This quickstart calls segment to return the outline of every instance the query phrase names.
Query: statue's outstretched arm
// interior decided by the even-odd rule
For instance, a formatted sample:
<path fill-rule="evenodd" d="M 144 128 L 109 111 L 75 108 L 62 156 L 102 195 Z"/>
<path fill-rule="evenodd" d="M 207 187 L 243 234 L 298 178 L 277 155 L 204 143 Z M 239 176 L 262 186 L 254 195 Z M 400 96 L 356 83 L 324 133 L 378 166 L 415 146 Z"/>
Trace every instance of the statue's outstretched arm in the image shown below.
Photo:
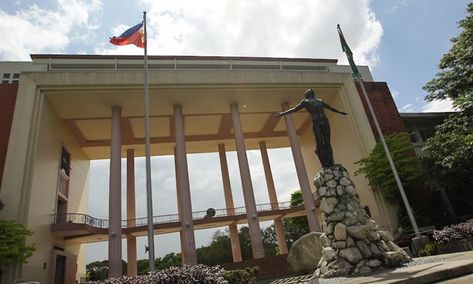
<path fill-rule="evenodd" d="M 324 104 L 324 108 L 325 108 L 333 112 L 338 113 L 343 115 L 347 115 L 347 113 L 339 110 L 330 106 L 329 104 L 325 103 Z"/>
<path fill-rule="evenodd" d="M 284 115 L 296 112 L 302 109 L 303 109 L 303 107 L 302 102 L 292 108 L 290 108 L 284 111 L 275 113 L 274 115 L 275 117 L 279 117 Z"/>

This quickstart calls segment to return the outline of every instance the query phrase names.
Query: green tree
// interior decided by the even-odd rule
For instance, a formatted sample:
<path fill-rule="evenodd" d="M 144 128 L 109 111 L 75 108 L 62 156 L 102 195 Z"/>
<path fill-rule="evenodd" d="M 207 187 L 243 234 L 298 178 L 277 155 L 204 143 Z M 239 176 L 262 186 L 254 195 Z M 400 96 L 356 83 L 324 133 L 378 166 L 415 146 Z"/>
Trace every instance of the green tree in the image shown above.
<path fill-rule="evenodd" d="M 97 261 L 90 263 L 86 265 L 86 272 L 87 280 L 90 281 L 99 281 L 107 279 L 108 273 L 108 260 L 104 260 L 102 261 Z"/>
<path fill-rule="evenodd" d="M 4 271 L 5 266 L 10 265 L 14 263 L 26 263 L 28 258 L 31 257 L 35 249 L 34 245 L 26 245 L 26 237 L 32 235 L 32 231 L 27 229 L 22 225 L 11 220 L 0 220 L 0 284 L 1 282 L 1 277 Z"/>
<path fill-rule="evenodd" d="M 86 276 L 88 281 L 97 281 L 106 280 L 108 277 L 108 273 L 109 269 L 108 264 L 108 260 L 104 260 L 102 261 L 97 261 L 90 263 L 86 265 Z M 127 264 L 128 263 L 123 260 L 122 261 L 122 275 L 127 275 Z"/>
<path fill-rule="evenodd" d="M 148 273 L 149 271 L 149 260 L 147 259 L 139 259 L 141 260 L 137 260 L 137 274 L 140 275 L 144 275 Z"/>
<path fill-rule="evenodd" d="M 217 230 L 213 235 L 210 244 L 207 246 L 203 246 L 197 249 L 198 262 L 202 264 L 209 265 L 215 265 L 230 262 L 232 262 L 232 254 L 229 233 L 226 231 Z"/>
<path fill-rule="evenodd" d="M 473 17 L 473 3 L 469 3 L 467 7 L 467 17 L 459 22 L 459 27 L 463 30 L 458 37 L 451 38 L 453 44 L 450 50 L 441 58 L 439 66 L 440 72 L 430 81 L 423 88 L 429 93 L 425 99 L 429 101 L 450 99 L 455 107 L 463 111 L 473 109 Z"/>
<path fill-rule="evenodd" d="M 426 97 L 427 101 L 450 99 L 457 111 L 449 116 L 443 123 L 437 127 L 434 135 L 425 142 L 424 151 L 428 154 L 425 160 L 430 175 L 436 179 L 450 193 L 450 197 L 455 205 L 455 212 L 462 214 L 470 214 L 473 207 L 473 193 L 470 189 L 473 185 L 473 3 L 469 3 L 467 7 L 467 17 L 458 23 L 462 31 L 459 36 L 452 38 L 452 48 L 441 58 L 439 66 L 440 72 L 429 82 L 423 88 L 429 93 Z"/>
<path fill-rule="evenodd" d="M 364 174 L 368 179 L 371 186 L 375 189 L 381 191 L 387 200 L 394 203 L 399 201 L 399 191 L 385 152 L 381 142 L 378 142 L 368 157 L 356 162 L 360 167 L 355 173 L 355 175 Z M 422 161 L 415 156 L 412 144 L 407 133 L 396 133 L 384 136 L 392 157 L 392 158 L 404 187 L 413 186 L 421 182 L 423 175 Z"/>
<path fill-rule="evenodd" d="M 171 267 L 177 267 L 182 265 L 181 253 L 176 253 L 172 252 L 167 254 L 164 257 L 160 258 L 158 257 L 155 261 L 155 265 L 156 269 L 165 269 Z"/>
<path fill-rule="evenodd" d="M 296 241 L 302 236 L 310 232 L 308 224 L 307 217 L 305 216 L 298 217 L 286 218 L 283 220 L 283 224 L 285 235 L 286 240 L 289 250 L 295 241 Z M 303 199 L 301 190 L 297 190 L 291 193 L 291 198 L 290 203 L 291 207 L 297 206 L 303 204 Z"/>

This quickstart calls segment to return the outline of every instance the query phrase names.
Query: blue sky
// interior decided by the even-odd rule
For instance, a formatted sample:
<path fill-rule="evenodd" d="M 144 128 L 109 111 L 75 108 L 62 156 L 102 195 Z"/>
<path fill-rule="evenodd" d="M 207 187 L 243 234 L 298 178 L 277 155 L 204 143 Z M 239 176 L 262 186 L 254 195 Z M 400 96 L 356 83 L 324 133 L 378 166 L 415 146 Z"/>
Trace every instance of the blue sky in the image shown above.
<path fill-rule="evenodd" d="M 361 0 L 345 1 L 341 0 L 321 1 L 308 0 L 268 1 L 219 1 L 203 0 L 199 1 L 111 0 L 13 0 L 0 3 L 1 34 L 5 40 L 0 49 L 0 60 L 29 60 L 29 53 L 37 53 L 140 54 L 141 50 L 134 47 L 113 47 L 106 40 L 111 36 L 116 35 L 140 21 L 144 10 L 148 11 L 149 19 L 150 55 L 225 55 L 336 58 L 342 63 L 347 62 L 339 46 L 335 25 L 340 24 L 354 53 L 357 64 L 369 64 L 375 80 L 388 82 L 399 109 L 406 112 L 450 109 L 446 103 L 436 103 L 427 106 L 423 100 L 425 93 L 421 87 L 435 75 L 440 58 L 450 47 L 450 38 L 458 34 L 457 22 L 465 17 L 466 0 L 445 1 L 441 0 Z"/>
<path fill-rule="evenodd" d="M 421 88 L 436 74 L 438 61 L 451 47 L 450 38 L 458 34 L 457 22 L 465 17 L 467 0 L 446 1 L 442 0 L 267 0 L 176 0 L 172 1 L 158 0 L 48 0 L 38 1 L 13 0 L 0 2 L 0 34 L 2 41 L 0 48 L 0 60 L 29 60 L 30 53 L 113 54 L 142 54 L 142 50 L 133 46 L 116 47 L 108 43 L 109 38 L 140 22 L 144 10 L 148 11 L 149 55 L 200 55 L 335 58 L 345 65 L 347 60 L 341 50 L 335 24 L 340 24 L 354 55 L 357 64 L 369 66 L 375 81 L 387 81 L 399 110 L 403 112 L 442 111 L 452 110 L 448 102 L 427 103 L 423 100 L 425 93 Z M 211 194 L 214 199 L 200 197 L 209 195 L 205 190 L 212 184 L 220 182 L 201 176 L 219 176 L 217 155 L 189 155 L 189 166 L 194 210 L 204 210 L 209 207 L 223 208 L 223 194 L 220 188 Z M 108 161 L 94 161 L 92 165 L 90 181 L 91 193 L 90 214 L 99 217 L 107 217 Z M 294 167 L 283 163 L 292 160 L 289 150 L 271 150 L 270 156 L 280 201 L 286 201 L 297 186 Z M 154 206 L 156 214 L 171 214 L 176 212 L 174 174 L 169 170 L 153 177 L 156 200 L 171 200 Z M 254 188 L 264 187 L 264 177 L 258 152 L 249 152 Z M 236 207 L 243 205 L 241 190 L 234 153 L 228 153 Z M 177 235 L 157 236 L 157 255 L 179 250 Z M 88 245 L 88 261 L 106 258 L 106 244 Z M 152 159 L 157 168 L 174 168 L 170 156 Z M 206 244 L 212 231 L 196 232 L 197 246 Z M 267 192 L 256 192 L 257 203 L 267 202 Z M 143 239 L 138 242 L 139 257 L 144 258 Z M 137 177 L 137 188 L 144 188 L 144 177 Z M 143 193 L 136 198 L 144 204 Z M 137 160 L 137 167 L 143 167 L 142 160 Z M 144 216 L 144 210 L 136 215 Z"/>

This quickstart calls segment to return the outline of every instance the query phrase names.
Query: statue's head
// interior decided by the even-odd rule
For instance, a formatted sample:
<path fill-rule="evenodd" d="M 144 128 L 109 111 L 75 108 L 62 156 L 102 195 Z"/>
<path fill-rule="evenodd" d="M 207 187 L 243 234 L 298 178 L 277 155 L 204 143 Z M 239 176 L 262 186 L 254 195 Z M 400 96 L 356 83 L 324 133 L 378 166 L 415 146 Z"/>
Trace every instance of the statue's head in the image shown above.
<path fill-rule="evenodd" d="M 315 98 L 315 92 L 311 89 L 313 88 L 310 88 L 306 90 L 304 94 L 305 98 Z"/>

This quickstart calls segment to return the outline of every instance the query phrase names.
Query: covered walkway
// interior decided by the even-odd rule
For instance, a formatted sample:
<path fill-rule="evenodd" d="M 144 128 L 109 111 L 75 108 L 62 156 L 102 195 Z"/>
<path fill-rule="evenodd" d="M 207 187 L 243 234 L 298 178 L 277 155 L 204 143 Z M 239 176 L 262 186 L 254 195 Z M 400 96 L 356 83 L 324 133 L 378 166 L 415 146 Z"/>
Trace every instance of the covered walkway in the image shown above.
<path fill-rule="evenodd" d="M 80 244 L 107 241 L 108 239 L 109 220 L 96 218 L 85 214 L 75 213 L 68 213 L 64 216 L 58 215 L 53 215 L 54 218 L 52 226 L 52 230 L 56 236 L 64 238 L 67 241 Z M 207 210 L 193 212 L 193 221 L 195 230 L 221 227 L 236 224 L 248 224 L 246 211 L 244 206 L 236 208 L 214 209 L 216 214 L 212 217 L 207 216 Z M 304 216 L 305 214 L 303 205 L 290 207 L 290 202 L 283 202 L 278 204 L 257 204 L 258 216 L 259 221 L 266 221 L 291 217 Z M 153 217 L 154 231 L 155 235 L 171 233 L 180 231 L 181 225 L 179 214 L 171 214 L 169 215 L 159 215 Z M 125 239 L 129 235 L 136 237 L 147 236 L 147 217 L 139 218 L 133 220 L 135 226 L 128 226 L 131 220 L 122 220 L 122 238 Z M 272 209 L 277 205 L 280 209 Z M 233 210 L 235 214 L 228 214 Z"/>

